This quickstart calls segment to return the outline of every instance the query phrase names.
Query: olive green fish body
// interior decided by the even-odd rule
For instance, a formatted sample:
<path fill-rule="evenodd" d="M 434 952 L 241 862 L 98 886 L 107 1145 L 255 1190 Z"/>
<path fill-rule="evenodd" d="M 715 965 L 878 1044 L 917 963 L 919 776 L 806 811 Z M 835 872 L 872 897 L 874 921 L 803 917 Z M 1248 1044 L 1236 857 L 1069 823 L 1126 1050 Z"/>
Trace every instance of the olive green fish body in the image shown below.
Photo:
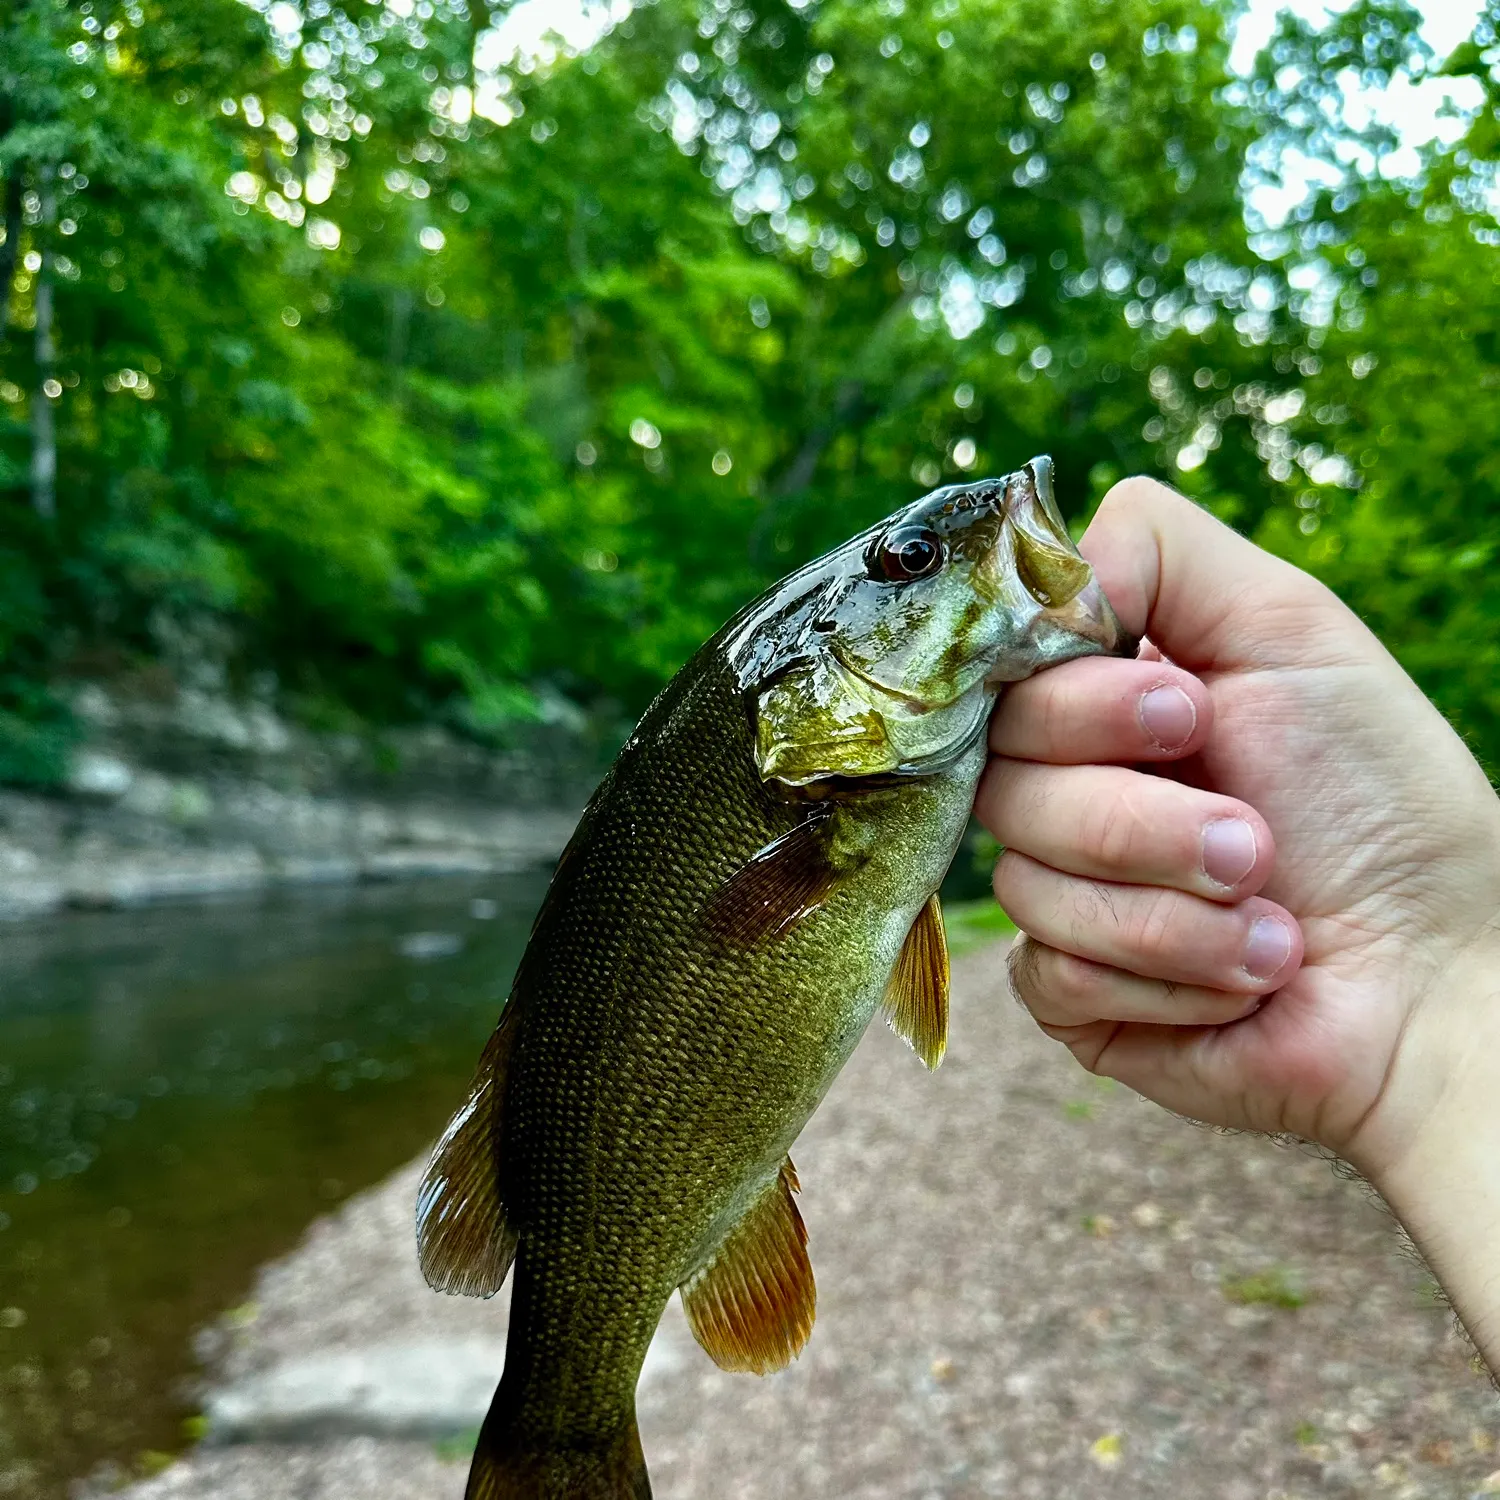
<path fill-rule="evenodd" d="M 1044 460 L 1006 480 L 937 492 L 793 576 L 735 618 L 687 664 L 647 712 L 594 797 L 561 861 L 470 1098 L 438 1145 L 418 1202 L 419 1242 L 428 1279 L 444 1289 L 492 1294 L 516 1263 L 506 1367 L 471 1470 L 470 1498 L 649 1496 L 634 1416 L 634 1387 L 662 1309 L 680 1287 L 695 1336 L 722 1365 L 765 1372 L 796 1354 L 812 1326 L 813 1290 L 788 1150 L 882 1003 L 932 1067 L 941 1055 L 946 1026 L 946 958 L 934 895 L 962 835 L 985 754 L 983 730 L 996 685 L 1070 656 L 1120 648 L 1122 634 L 1052 508 Z"/>
<path fill-rule="evenodd" d="M 776 942 L 744 949 L 707 931 L 701 917 L 724 882 L 763 848 L 804 820 L 809 806 L 767 788 L 754 772 L 743 697 L 723 664 L 704 663 L 658 703 L 591 808 L 538 925 L 513 1003 L 520 1006 L 500 1154 L 502 1197 L 521 1242 L 516 1287 L 526 1284 L 526 1412 L 566 1409 L 585 1432 L 598 1416 L 628 1411 L 641 1362 L 666 1302 L 774 1179 L 788 1150 L 877 1009 L 907 930 L 942 878 L 965 825 L 984 751 L 977 741 L 948 772 L 859 794 L 832 807 L 827 838 L 833 861 L 849 871 L 830 899 Z"/>

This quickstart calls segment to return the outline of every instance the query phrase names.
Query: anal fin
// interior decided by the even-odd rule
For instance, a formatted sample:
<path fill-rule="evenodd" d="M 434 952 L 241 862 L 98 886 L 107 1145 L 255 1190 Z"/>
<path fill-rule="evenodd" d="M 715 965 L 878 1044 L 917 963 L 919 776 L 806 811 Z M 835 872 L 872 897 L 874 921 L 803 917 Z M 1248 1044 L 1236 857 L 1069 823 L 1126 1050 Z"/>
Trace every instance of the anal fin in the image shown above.
<path fill-rule="evenodd" d="M 517 1238 L 508 1224 L 500 1198 L 498 1152 L 508 1065 L 517 1028 L 518 1007 L 512 998 L 483 1052 L 467 1100 L 452 1118 L 434 1151 L 419 1188 L 416 1213 L 419 1262 L 426 1281 L 437 1291 L 488 1298 L 500 1290 L 516 1253 Z"/>
<path fill-rule="evenodd" d="M 838 886 L 840 874 L 830 859 L 825 814 L 814 813 L 757 852 L 721 886 L 702 911 L 703 926 L 716 936 L 746 946 L 783 933 L 824 903 Z"/>
<path fill-rule="evenodd" d="M 892 1028 L 909 1043 L 930 1071 L 939 1067 L 947 1046 L 949 1002 L 949 962 L 944 924 L 938 895 L 932 895 L 917 916 L 903 944 L 884 998 Z"/>
<path fill-rule="evenodd" d="M 811 1332 L 815 1316 L 816 1295 L 814 1278 L 806 1247 L 806 1231 L 792 1196 L 799 1187 L 795 1169 L 788 1157 L 771 1185 L 724 1240 L 710 1261 L 680 1286 L 683 1305 L 694 1337 L 722 1369 L 766 1374 L 779 1370 L 799 1354 Z"/>

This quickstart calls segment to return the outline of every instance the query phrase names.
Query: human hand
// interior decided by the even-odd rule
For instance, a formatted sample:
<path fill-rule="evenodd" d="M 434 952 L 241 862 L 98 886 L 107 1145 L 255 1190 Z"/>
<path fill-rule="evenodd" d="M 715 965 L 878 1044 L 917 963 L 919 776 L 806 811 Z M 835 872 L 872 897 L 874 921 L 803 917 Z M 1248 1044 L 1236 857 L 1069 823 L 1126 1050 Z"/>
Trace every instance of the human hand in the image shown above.
<path fill-rule="evenodd" d="M 1224 1126 L 1295 1134 L 1328 1146 L 1372 1177 L 1407 1218 L 1405 1179 L 1445 1153 L 1462 1121 L 1487 1108 L 1492 1140 L 1500 1147 L 1500 1091 L 1490 1082 L 1500 1050 L 1500 802 L 1465 745 L 1362 623 L 1320 583 L 1241 538 L 1179 495 L 1147 479 L 1130 479 L 1112 489 L 1081 543 L 1126 629 L 1142 633 L 1169 660 L 1078 660 L 1006 689 L 991 728 L 992 761 L 979 790 L 977 814 L 1007 850 L 996 867 L 995 894 L 1023 932 L 1011 957 L 1015 989 L 1042 1026 L 1091 1070 L 1115 1078 L 1173 1110 Z"/>

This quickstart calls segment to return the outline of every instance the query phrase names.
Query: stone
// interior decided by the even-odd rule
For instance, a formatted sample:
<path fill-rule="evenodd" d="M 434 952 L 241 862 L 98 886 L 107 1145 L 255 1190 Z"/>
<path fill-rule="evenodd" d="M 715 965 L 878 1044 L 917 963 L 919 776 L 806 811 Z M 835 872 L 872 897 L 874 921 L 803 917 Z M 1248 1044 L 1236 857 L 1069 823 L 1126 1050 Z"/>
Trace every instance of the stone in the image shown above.
<path fill-rule="evenodd" d="M 68 771 L 67 784 L 70 791 L 80 795 L 110 799 L 119 798 L 129 791 L 134 779 L 134 774 L 131 768 L 117 756 L 95 751 L 82 751 L 74 757 Z"/>
<path fill-rule="evenodd" d="M 316 1352 L 290 1359 L 211 1394 L 206 1407 L 209 1443 L 260 1441 L 321 1441 L 351 1435 L 417 1438 L 458 1435 L 478 1428 L 489 1405 L 504 1362 L 504 1346 L 498 1340 L 420 1341 L 374 1345 L 333 1352 Z"/>

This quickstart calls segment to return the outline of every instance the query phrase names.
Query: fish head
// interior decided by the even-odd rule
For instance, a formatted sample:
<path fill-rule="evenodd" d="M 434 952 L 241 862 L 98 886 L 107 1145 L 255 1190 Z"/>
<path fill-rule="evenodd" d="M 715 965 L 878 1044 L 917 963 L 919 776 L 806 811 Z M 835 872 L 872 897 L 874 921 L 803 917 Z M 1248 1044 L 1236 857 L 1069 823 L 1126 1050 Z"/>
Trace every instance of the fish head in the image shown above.
<path fill-rule="evenodd" d="M 959 758 L 982 732 L 996 691 L 1045 667 L 1088 654 L 1133 654 L 1135 649 L 1066 529 L 1053 497 L 1051 462 L 1043 456 L 1010 476 L 937 489 L 786 581 L 730 640 L 731 657 L 752 668 L 751 689 L 756 711 L 756 758 L 762 778 L 802 787 L 829 777 L 930 774 Z"/>

